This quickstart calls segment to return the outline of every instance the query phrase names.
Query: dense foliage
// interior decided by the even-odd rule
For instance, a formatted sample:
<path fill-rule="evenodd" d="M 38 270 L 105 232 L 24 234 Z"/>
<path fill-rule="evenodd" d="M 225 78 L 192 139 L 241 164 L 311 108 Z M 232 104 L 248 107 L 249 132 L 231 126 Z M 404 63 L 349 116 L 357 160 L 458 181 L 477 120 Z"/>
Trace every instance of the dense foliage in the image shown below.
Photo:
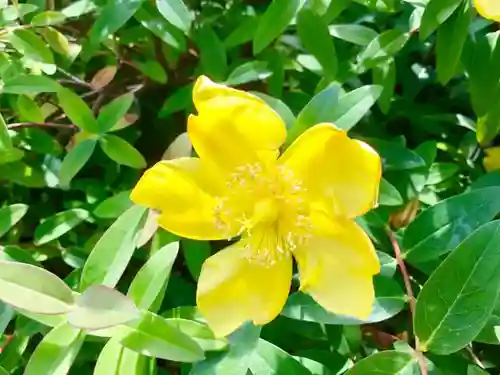
<path fill-rule="evenodd" d="M 411 374 L 462 375 L 497 374 L 500 369 L 500 266 L 500 174 L 500 149 L 495 146 L 500 127 L 500 35 L 495 19 L 500 20 L 500 6 L 489 0 L 352 0 L 0 0 L 0 370 L 0 374 L 57 375 L 71 374 L 120 375 L 314 375 Z M 287 145 L 313 125 L 327 121 L 372 146 L 382 158 L 383 169 L 378 206 L 357 220 L 374 243 L 382 270 L 374 279 L 376 299 L 370 317 L 363 321 L 327 312 L 299 287 L 297 276 L 282 313 L 266 326 L 256 326 L 248 322 L 227 338 L 215 337 L 196 307 L 196 286 L 204 260 L 228 245 L 225 241 L 199 241 L 181 238 L 157 226 L 157 212 L 132 203 L 129 195 L 146 168 L 161 160 L 190 156 L 194 151 L 186 132 L 187 116 L 194 111 L 192 95 L 193 84 L 199 76 L 258 95 L 281 116 L 288 129 Z M 355 300 L 357 294 L 347 285 L 341 285 Z"/>

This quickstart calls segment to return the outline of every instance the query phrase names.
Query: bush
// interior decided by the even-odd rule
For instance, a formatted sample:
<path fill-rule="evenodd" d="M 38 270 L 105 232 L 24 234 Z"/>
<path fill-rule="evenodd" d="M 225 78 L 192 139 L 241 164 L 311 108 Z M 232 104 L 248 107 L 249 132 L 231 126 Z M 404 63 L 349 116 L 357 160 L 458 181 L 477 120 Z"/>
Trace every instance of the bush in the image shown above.
<path fill-rule="evenodd" d="M 500 7 L 491 0 L 345 0 L 58 0 L 0 1 L 0 330 L 0 374 L 191 375 L 498 374 L 500 257 L 500 149 L 497 145 L 500 119 Z"/>

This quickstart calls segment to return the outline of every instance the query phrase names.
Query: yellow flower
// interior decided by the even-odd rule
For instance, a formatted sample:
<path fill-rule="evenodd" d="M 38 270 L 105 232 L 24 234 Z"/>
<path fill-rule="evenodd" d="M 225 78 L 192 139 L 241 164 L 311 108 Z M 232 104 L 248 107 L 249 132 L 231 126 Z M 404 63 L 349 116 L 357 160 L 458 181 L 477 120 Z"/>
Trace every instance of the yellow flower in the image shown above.
<path fill-rule="evenodd" d="M 499 22 L 500 22 L 500 0 L 474 0 L 475 6 L 478 13 L 485 18 Z"/>
<path fill-rule="evenodd" d="M 242 236 L 239 241 L 212 256 L 204 263 L 198 283 L 197 304 L 212 330 L 219 336 L 226 336 L 248 320 L 260 326 L 274 319 L 282 309 L 290 290 L 292 271 L 292 256 L 297 260 L 302 289 L 329 311 L 362 319 L 369 316 L 374 299 L 372 276 L 379 272 L 380 265 L 372 244 L 367 235 L 352 219 L 364 214 L 376 205 L 381 172 L 381 162 L 377 153 L 365 143 L 350 139 L 345 132 L 330 124 L 319 124 L 307 130 L 279 157 L 279 148 L 285 142 L 286 128 L 280 117 L 258 97 L 215 83 L 201 76 L 194 85 L 193 98 L 198 114 L 189 116 L 187 130 L 199 158 L 183 158 L 159 162 L 145 173 L 131 194 L 133 202 L 160 210 L 159 224 L 168 230 L 183 237 L 201 240 L 227 239 Z"/>
<path fill-rule="evenodd" d="M 492 147 L 485 150 L 486 155 L 483 160 L 483 165 L 487 172 L 495 171 L 500 169 L 500 147 Z"/>

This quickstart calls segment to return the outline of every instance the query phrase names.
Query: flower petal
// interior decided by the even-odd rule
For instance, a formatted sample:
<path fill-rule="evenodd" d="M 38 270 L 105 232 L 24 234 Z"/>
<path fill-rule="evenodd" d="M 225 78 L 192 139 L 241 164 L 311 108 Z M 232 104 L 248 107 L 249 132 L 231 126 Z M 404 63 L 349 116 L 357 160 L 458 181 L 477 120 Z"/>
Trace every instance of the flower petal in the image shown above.
<path fill-rule="evenodd" d="M 337 128 L 332 124 L 319 124 L 307 130 L 288 148 L 278 162 L 292 170 L 297 178 L 301 179 L 311 195 L 311 199 L 322 202 L 325 210 L 336 216 L 354 218 L 362 215 L 377 205 L 379 185 L 381 177 L 381 161 L 379 155 L 368 145 L 361 141 L 349 138 L 346 132 Z"/>
<path fill-rule="evenodd" d="M 263 325 L 274 319 L 281 311 L 289 293 L 292 273 L 292 262 L 290 256 L 283 256 L 273 262 L 267 263 L 253 259 L 250 248 L 242 240 L 220 251 L 206 260 L 203 266 L 198 283 L 197 298 L 197 305 L 215 334 L 221 337 L 230 334 L 246 321 L 252 321 L 258 325 Z"/>
<path fill-rule="evenodd" d="M 497 0 L 476 0 L 474 1 L 477 12 L 482 16 L 487 19 L 496 20 L 494 21 L 500 22 L 500 2 Z"/>
<path fill-rule="evenodd" d="M 286 129 L 281 117 L 261 99 L 248 93 L 215 83 L 205 76 L 201 76 L 196 82 L 193 91 L 193 98 L 195 106 L 198 112 L 198 116 L 190 118 L 188 125 L 188 132 L 194 147 L 201 158 L 213 159 L 214 158 L 221 159 L 218 154 L 224 154 L 223 160 L 228 155 L 232 155 L 226 162 L 237 162 L 239 156 L 252 150 L 256 155 L 262 152 L 276 152 L 283 143 L 286 137 Z"/>
<path fill-rule="evenodd" d="M 236 234 L 240 228 L 230 228 L 218 225 L 214 213 L 217 201 L 212 194 L 217 190 L 216 180 L 208 178 L 208 171 L 202 168 L 200 159 L 194 158 L 180 158 L 173 160 L 160 162 L 145 172 L 131 193 L 131 198 L 134 203 L 142 205 L 161 211 L 161 215 L 158 220 L 160 225 L 169 231 L 183 237 L 204 240 L 226 239 Z"/>
<path fill-rule="evenodd" d="M 317 235 L 310 239 L 306 245 L 298 247 L 294 252 L 299 268 L 302 290 L 310 294 L 324 309 L 335 313 L 355 317 L 359 319 L 366 319 L 370 314 L 374 301 L 374 294 L 372 277 L 380 271 L 380 265 L 371 241 L 361 228 L 355 222 L 346 220 L 341 222 L 330 222 L 330 229 L 321 224 Z"/>
<path fill-rule="evenodd" d="M 500 169 L 500 147 L 491 147 L 493 148 L 486 149 L 485 152 L 486 155 L 483 160 L 483 165 L 487 172 L 489 172 Z"/>

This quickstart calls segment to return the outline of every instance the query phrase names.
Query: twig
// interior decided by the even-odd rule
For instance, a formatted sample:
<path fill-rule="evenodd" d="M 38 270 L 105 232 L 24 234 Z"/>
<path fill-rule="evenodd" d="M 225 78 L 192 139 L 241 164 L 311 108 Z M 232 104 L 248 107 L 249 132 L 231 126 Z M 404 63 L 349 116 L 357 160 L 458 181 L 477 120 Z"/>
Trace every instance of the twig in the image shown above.
<path fill-rule="evenodd" d="M 48 128 L 57 129 L 63 129 L 70 130 L 74 131 L 77 130 L 77 126 L 73 124 L 69 124 L 49 123 L 23 122 L 21 123 L 12 123 L 7 125 L 8 130 L 9 129 L 18 129 L 32 127 Z"/>
<path fill-rule="evenodd" d="M 481 361 L 475 354 L 470 346 L 468 346 L 467 345 L 466 350 L 473 361 L 476 365 L 483 369 L 485 369 L 485 368 L 484 364 Z"/>
<path fill-rule="evenodd" d="M 61 68 L 58 67 L 57 70 L 61 73 L 67 77 L 75 83 L 79 84 L 88 88 L 89 88 L 93 89 L 92 85 L 83 80 L 76 76 L 75 76 Z"/>
<path fill-rule="evenodd" d="M 402 275 L 407 295 L 409 299 L 410 311 L 413 320 L 415 313 L 415 299 L 412 288 L 409 274 L 406 266 L 403 260 L 401 250 L 398 243 L 396 238 L 393 232 L 388 227 L 387 232 L 393 248 L 397 263 Z M 422 375 L 428 375 L 427 366 L 425 358 L 420 350 L 420 345 L 418 337 L 415 336 L 415 349 L 421 372 Z"/>

